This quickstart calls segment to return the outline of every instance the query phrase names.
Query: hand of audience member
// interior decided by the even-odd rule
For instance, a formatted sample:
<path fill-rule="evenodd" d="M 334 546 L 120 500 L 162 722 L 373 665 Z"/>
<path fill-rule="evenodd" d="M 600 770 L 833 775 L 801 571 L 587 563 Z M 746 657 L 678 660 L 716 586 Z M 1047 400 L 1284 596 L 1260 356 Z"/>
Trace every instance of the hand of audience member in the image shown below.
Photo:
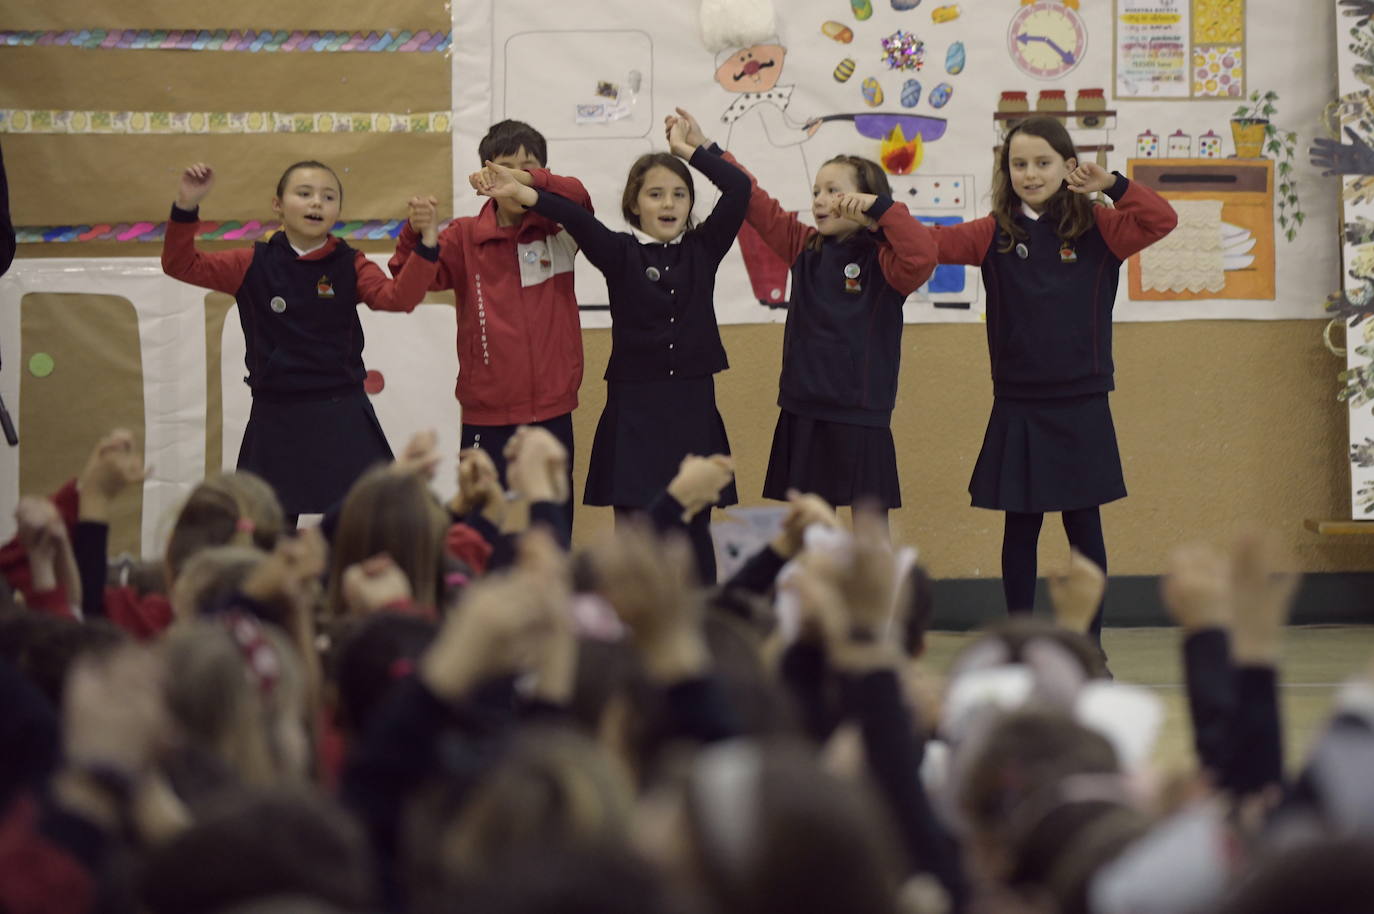
<path fill-rule="evenodd" d="M 151 770 L 169 740 L 170 725 L 164 699 L 163 668 L 156 651 L 140 645 L 125 644 L 108 653 L 89 653 L 78 658 L 69 671 L 63 697 L 63 729 L 66 766 L 52 784 L 57 802 L 65 808 L 112 831 L 121 823 L 121 800 L 108 789 L 109 779 L 116 779 L 133 791 Z"/>
<path fill-rule="evenodd" d="M 459 605 L 447 615 L 433 644 L 421 659 L 419 677 L 435 695 L 447 701 L 458 700 L 483 681 L 501 675 L 529 670 L 542 658 L 551 629 L 547 608 L 529 574 L 518 570 L 492 574 L 474 582 L 465 589 Z"/>
<path fill-rule="evenodd" d="M 683 537 L 671 534 L 660 540 L 645 523 L 618 524 L 613 533 L 593 548 L 589 554 L 601 594 L 613 607 L 624 624 L 630 629 L 648 675 L 656 681 L 666 682 L 698 676 L 708 666 L 708 653 L 700 626 L 699 607 L 694 592 L 693 570 L 694 562 L 690 546 Z"/>
<path fill-rule="evenodd" d="M 56 506 L 48 499 L 36 496 L 20 497 L 15 513 L 18 539 L 28 556 L 34 590 L 41 592 L 53 590 L 57 585 L 58 566 L 64 551 L 70 549 L 66 527 Z M 80 603 L 80 596 L 68 594 L 69 602 Z"/>
<path fill-rule="evenodd" d="M 201 201 L 208 195 L 214 184 L 214 171 L 207 163 L 196 163 L 187 167 L 181 174 L 176 195 L 176 208 L 189 212 L 196 209 Z"/>
<path fill-rule="evenodd" d="M 504 453 L 507 463 L 507 485 L 512 492 L 530 502 L 552 502 L 560 504 L 567 502 L 570 496 L 567 478 L 567 450 L 550 431 L 538 426 L 521 426 L 507 443 Z"/>
<path fill-rule="evenodd" d="M 438 435 L 434 429 L 426 429 L 417 432 L 412 435 L 400 454 L 395 458 L 393 469 L 401 473 L 413 473 L 422 477 L 427 481 L 432 481 L 436 475 L 441 456 L 438 446 Z"/>
<path fill-rule="evenodd" d="M 896 557 L 889 540 L 887 527 L 879 514 L 859 505 L 853 513 L 854 529 L 848 565 L 840 564 L 834 557 L 822 554 L 811 557 L 806 561 L 819 561 L 820 567 L 832 575 L 844 603 L 848 621 L 843 638 L 831 646 L 836 665 L 842 668 L 859 669 L 895 663 L 900 655 L 893 615 L 895 590 Z"/>
<path fill-rule="evenodd" d="M 708 457 L 689 455 L 681 461 L 678 472 L 667 487 L 667 492 L 684 508 L 682 520 L 688 523 L 697 513 L 719 502 L 721 492 L 730 484 L 734 477 L 733 461 L 729 455 L 716 454 Z"/>
<path fill-rule="evenodd" d="M 787 494 L 789 506 L 778 535 L 772 542 L 771 546 L 778 555 L 785 559 L 791 559 L 803 549 L 805 531 L 809 526 L 839 527 L 839 520 L 833 508 L 820 496 L 789 490 Z"/>
<path fill-rule="evenodd" d="M 386 552 L 347 567 L 342 576 L 341 589 L 345 612 L 349 615 L 358 616 L 374 613 L 395 605 L 409 603 L 413 596 L 409 579 Z"/>
<path fill-rule="evenodd" d="M 476 511 L 481 512 L 490 522 L 499 526 L 504 516 L 505 494 L 494 463 L 489 455 L 480 448 L 474 447 L 461 450 L 458 457 L 458 491 L 450 503 L 450 508 L 457 516 L 466 516 Z"/>
<path fill-rule="evenodd" d="M 1064 572 L 1050 576 L 1048 582 L 1050 596 L 1054 611 L 1055 621 L 1061 628 L 1080 633 L 1087 633 L 1100 605 L 1107 586 L 1107 577 L 1095 563 L 1075 549 L 1070 554 L 1069 566 Z"/>
<path fill-rule="evenodd" d="M 302 626 L 313 625 L 314 611 L 321 592 L 320 580 L 327 565 L 327 546 L 319 528 L 311 527 L 300 530 L 295 536 L 281 538 L 272 552 L 251 573 L 241 588 L 244 595 L 253 600 L 281 610 L 285 621 L 283 625 L 299 644 L 304 634 Z"/>
<path fill-rule="evenodd" d="M 1234 618 L 1232 636 L 1232 650 L 1237 665 L 1272 665 L 1278 660 L 1282 634 L 1301 576 L 1293 570 L 1294 560 L 1275 530 L 1245 534 L 1237 541 L 1232 554 L 1232 589 L 1234 597 Z"/>
<path fill-rule="evenodd" d="M 409 202 L 409 222 L 413 230 L 421 236 L 422 243 L 428 247 L 434 247 L 438 240 L 438 203 L 437 198 L 430 196 L 413 196 Z"/>
<path fill-rule="evenodd" d="M 90 455 L 85 466 L 78 477 L 78 490 L 80 494 L 79 518 L 95 522 L 108 522 L 111 501 L 128 485 L 140 483 L 149 475 L 151 468 L 144 465 L 142 454 L 137 451 L 132 433 L 123 429 L 116 429 L 102 438 Z"/>
<path fill-rule="evenodd" d="M 548 628 L 534 663 L 535 695 L 553 704 L 566 704 L 571 698 L 575 683 L 578 647 L 569 607 L 572 587 L 569 557 L 548 531 L 536 527 L 523 535 L 518 545 L 516 567 L 529 583 L 531 593 L 542 605 Z"/>
<path fill-rule="evenodd" d="M 1233 609 L 1231 558 L 1212 544 L 1198 543 L 1180 547 L 1171 554 L 1166 574 L 1161 581 L 1162 599 L 1172 618 L 1188 633 L 1214 628 L 1230 629 Z"/>

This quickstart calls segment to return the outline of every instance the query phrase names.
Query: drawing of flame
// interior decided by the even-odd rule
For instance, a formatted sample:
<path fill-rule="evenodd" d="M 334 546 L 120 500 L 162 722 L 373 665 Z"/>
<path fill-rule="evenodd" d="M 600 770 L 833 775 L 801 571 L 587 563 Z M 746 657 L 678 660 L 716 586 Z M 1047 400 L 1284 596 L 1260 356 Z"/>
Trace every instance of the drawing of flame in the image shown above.
<path fill-rule="evenodd" d="M 894 127 L 881 144 L 880 163 L 889 174 L 902 175 L 909 174 L 918 168 L 922 162 L 924 154 L 923 142 L 919 132 L 913 140 L 908 141 L 899 124 Z"/>

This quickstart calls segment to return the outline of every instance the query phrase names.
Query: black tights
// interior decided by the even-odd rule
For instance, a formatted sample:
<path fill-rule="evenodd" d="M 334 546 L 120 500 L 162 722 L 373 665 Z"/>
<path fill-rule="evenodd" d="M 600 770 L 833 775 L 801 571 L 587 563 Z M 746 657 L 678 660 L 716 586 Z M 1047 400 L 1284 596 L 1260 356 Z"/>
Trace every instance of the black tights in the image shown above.
<path fill-rule="evenodd" d="M 1044 513 L 1024 513 L 1007 511 L 1005 515 L 1004 537 L 1002 551 L 1003 586 L 1009 613 L 1029 612 L 1033 609 L 1037 569 L 1037 544 L 1044 517 Z M 1107 559 L 1099 507 L 1062 512 L 1063 525 L 1070 545 L 1107 573 Z M 1103 618 L 1103 608 L 1100 604 L 1090 628 L 1091 637 L 1099 641 Z"/>
<path fill-rule="evenodd" d="M 711 509 L 707 507 L 696 514 L 685 527 L 685 533 L 689 540 L 693 551 L 697 576 L 701 584 L 706 587 L 714 586 L 717 581 L 717 567 L 714 546 L 709 527 L 710 523 Z M 645 513 L 643 509 L 617 506 L 613 509 L 617 525 L 633 518 L 642 518 Z"/>

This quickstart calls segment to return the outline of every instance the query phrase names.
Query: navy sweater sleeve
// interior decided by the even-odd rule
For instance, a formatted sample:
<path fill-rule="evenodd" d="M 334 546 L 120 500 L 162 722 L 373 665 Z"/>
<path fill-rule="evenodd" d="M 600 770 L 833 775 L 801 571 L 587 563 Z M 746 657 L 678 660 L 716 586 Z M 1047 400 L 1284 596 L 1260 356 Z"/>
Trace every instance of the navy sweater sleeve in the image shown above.
<path fill-rule="evenodd" d="M 6 173 L 4 165 L 2 152 L 0 152 L 0 276 L 4 275 L 10 268 L 16 252 L 16 237 L 12 222 Z"/>
<path fill-rule="evenodd" d="M 1229 732 L 1235 711 L 1235 689 L 1227 633 L 1220 629 L 1206 629 L 1189 634 L 1183 645 L 1184 664 L 1189 707 L 1193 725 L 1195 747 L 1201 767 L 1214 773 L 1221 773 L 1226 767 L 1232 750 Z"/>
<path fill-rule="evenodd" d="M 915 724 L 902 696 L 900 684 L 893 670 L 880 670 L 843 679 L 841 692 L 844 711 L 861 725 L 868 766 L 900 831 L 908 852 L 911 871 L 928 873 L 938 879 L 949 895 L 954 911 L 962 910 L 966 895 L 957 846 L 938 820 L 920 777 L 924 746 L 917 736 Z"/>
<path fill-rule="evenodd" d="M 1235 669 L 1235 712 L 1230 741 L 1229 765 L 1220 785 L 1238 795 L 1253 793 L 1283 780 L 1282 734 L 1277 691 L 1277 671 L 1271 666 L 1242 666 Z"/>
<path fill-rule="evenodd" d="M 106 616 L 104 596 L 108 570 L 107 549 L 109 528 L 107 524 L 89 521 L 78 521 L 73 531 L 72 546 L 82 590 L 82 614 L 85 619 L 102 618 Z"/>
<path fill-rule="evenodd" d="M 690 159 L 690 164 L 704 174 L 723 193 L 711 213 L 694 232 L 700 237 L 705 247 L 717 261 L 724 257 L 732 244 L 747 213 L 752 187 L 748 175 L 726 159 L 704 147 L 698 147 Z"/>
<path fill-rule="evenodd" d="M 637 244 L 631 236 L 611 231 L 582 206 L 547 190 L 538 190 L 538 201 L 530 209 L 561 224 L 571 234 L 590 263 L 608 277 L 617 274 L 623 264 L 627 244 Z"/>

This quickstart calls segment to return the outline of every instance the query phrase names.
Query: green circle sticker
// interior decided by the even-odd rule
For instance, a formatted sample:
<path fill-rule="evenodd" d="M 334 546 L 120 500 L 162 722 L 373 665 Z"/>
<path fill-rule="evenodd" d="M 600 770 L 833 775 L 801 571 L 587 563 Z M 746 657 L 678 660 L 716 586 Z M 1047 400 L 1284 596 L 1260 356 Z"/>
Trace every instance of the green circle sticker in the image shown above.
<path fill-rule="evenodd" d="M 31 356 L 28 363 L 28 368 L 32 375 L 39 378 L 43 378 L 48 376 L 53 372 L 55 365 L 54 360 L 50 354 L 44 352 L 40 352 Z"/>

